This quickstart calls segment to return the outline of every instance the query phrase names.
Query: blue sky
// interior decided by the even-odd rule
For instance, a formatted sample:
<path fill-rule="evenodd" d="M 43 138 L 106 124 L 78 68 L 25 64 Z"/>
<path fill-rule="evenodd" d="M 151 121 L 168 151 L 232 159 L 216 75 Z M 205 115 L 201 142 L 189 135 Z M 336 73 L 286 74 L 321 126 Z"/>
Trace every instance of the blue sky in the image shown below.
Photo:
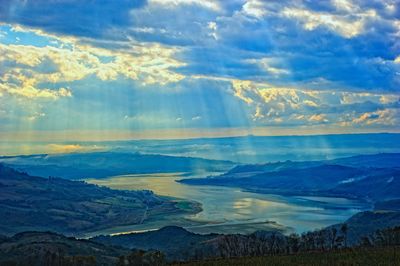
<path fill-rule="evenodd" d="M 298 0 L 277 1 L 243 0 L 220 1 L 216 0 L 123 0 L 119 1 L 35 0 L 4 0 L 0 7 L 0 135 L 4 140 L 83 139 L 175 138 L 203 136 L 312 134 L 362 132 L 399 132 L 400 110 L 400 0 L 375 1 L 345 0 L 302 1 Z"/>

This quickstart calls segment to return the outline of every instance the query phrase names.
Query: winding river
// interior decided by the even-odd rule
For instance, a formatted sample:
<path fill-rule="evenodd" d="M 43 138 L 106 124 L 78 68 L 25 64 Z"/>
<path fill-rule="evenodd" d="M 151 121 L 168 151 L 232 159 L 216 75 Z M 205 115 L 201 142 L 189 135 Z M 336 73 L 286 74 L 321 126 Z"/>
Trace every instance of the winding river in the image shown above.
<path fill-rule="evenodd" d="M 164 174 L 132 175 L 117 176 L 104 179 L 89 179 L 88 182 L 106 186 L 116 189 L 146 189 L 151 190 L 160 195 L 190 200 L 201 203 L 203 210 L 197 214 L 185 216 L 184 222 L 177 223 L 167 220 L 126 227 L 113 228 L 101 232 L 105 234 L 114 234 L 138 231 L 154 230 L 164 226 L 174 224 L 182 226 L 193 232 L 204 233 L 245 233 L 257 230 L 279 229 L 288 232 L 302 232 L 316 229 L 344 221 L 355 213 L 371 208 L 368 204 L 359 201 L 341 198 L 315 197 L 285 196 L 253 193 L 244 191 L 238 188 L 214 186 L 199 186 L 187 185 L 176 182 L 175 180 L 183 178 L 181 174 L 177 173 L 171 174 Z"/>

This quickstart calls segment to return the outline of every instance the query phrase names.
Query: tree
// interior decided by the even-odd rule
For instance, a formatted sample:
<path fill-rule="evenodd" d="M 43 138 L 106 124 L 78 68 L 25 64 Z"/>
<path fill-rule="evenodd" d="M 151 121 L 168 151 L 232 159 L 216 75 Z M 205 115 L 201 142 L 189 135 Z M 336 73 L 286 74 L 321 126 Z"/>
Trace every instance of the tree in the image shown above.
<path fill-rule="evenodd" d="M 344 242 L 344 247 L 347 248 L 347 240 L 348 226 L 345 222 L 343 225 L 342 223 L 341 229 L 340 229 L 343 236 Z"/>
<path fill-rule="evenodd" d="M 334 249 L 335 248 L 335 244 L 337 235 L 337 229 L 334 227 L 332 227 L 330 231 L 330 233 L 331 247 L 330 245 L 331 249 Z"/>
<path fill-rule="evenodd" d="M 295 234 L 291 234 L 288 239 L 288 252 L 286 253 L 293 254 L 294 254 L 298 252 L 299 248 L 300 237 L 297 234 L 293 233 Z"/>
<path fill-rule="evenodd" d="M 158 251 L 148 251 L 136 250 L 125 256 L 121 256 L 117 264 L 119 266 L 162 266 L 166 265 L 165 255 L 162 252 Z"/>

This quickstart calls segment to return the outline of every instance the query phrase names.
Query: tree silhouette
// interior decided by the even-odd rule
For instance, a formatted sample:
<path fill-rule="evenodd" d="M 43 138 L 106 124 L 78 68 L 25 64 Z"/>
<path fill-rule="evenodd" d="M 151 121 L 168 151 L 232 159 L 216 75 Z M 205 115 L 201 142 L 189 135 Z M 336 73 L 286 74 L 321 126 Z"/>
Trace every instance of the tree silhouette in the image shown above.
<path fill-rule="evenodd" d="M 341 230 L 342 236 L 343 234 L 344 243 L 344 247 L 347 248 L 347 241 L 348 225 L 345 223 L 343 223 L 340 230 Z"/>

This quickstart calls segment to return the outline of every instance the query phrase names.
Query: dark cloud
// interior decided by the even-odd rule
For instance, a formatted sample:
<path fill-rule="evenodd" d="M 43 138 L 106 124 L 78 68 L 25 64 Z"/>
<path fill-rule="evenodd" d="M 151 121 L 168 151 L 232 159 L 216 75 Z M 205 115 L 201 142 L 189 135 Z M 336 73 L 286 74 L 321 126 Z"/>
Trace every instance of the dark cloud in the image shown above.
<path fill-rule="evenodd" d="M 343 10 L 335 7 L 331 1 L 308 1 L 284 2 L 272 1 L 264 4 L 266 15 L 258 18 L 250 17 L 242 12 L 238 12 L 230 17 L 221 17 L 217 19 L 219 42 L 218 50 L 213 53 L 220 53 L 202 67 L 198 65 L 201 60 L 195 62 L 196 70 L 203 69 L 205 75 L 214 71 L 213 67 L 218 61 L 227 63 L 225 67 L 235 62 L 236 69 L 245 69 L 249 71 L 241 71 L 235 76 L 239 78 L 250 79 L 255 76 L 275 84 L 312 82 L 317 79 L 322 79 L 333 81 L 339 87 L 348 89 L 355 88 L 367 90 L 378 90 L 397 91 L 399 84 L 399 65 L 394 64 L 393 60 L 400 54 L 400 43 L 398 39 L 398 33 L 399 29 L 392 16 L 400 10 L 398 1 L 388 1 L 380 4 L 376 2 L 371 4 L 367 1 L 353 1 L 355 10 L 350 15 L 348 10 Z M 361 30 L 353 36 L 349 37 L 338 31 L 321 24 L 309 30 L 296 18 L 289 18 L 282 15 L 282 11 L 288 7 L 297 8 L 319 14 L 331 14 L 341 19 L 342 27 L 347 30 L 356 26 L 352 23 L 361 23 Z M 284 75 L 278 80 L 259 68 L 250 65 L 242 58 L 246 57 L 250 58 L 279 57 L 291 75 Z M 376 12 L 377 16 L 369 18 L 364 18 L 366 12 Z M 219 47 L 227 47 L 234 48 L 242 52 L 231 53 L 232 49 L 219 49 Z M 389 17 L 390 4 L 395 8 Z"/>
<path fill-rule="evenodd" d="M 140 8 L 146 4 L 147 0 L 120 0 L 116 1 L 100 0 L 6 0 L 2 0 L 0 6 L 0 21 L 8 23 L 14 23 L 42 29 L 48 32 L 88 37 L 100 37 L 106 35 L 107 31 L 115 27 L 121 27 L 129 25 L 131 23 L 129 15 L 130 10 L 134 8 Z"/>
<path fill-rule="evenodd" d="M 392 61 L 400 54 L 400 43 L 398 39 L 399 28 L 393 21 L 399 17 L 400 7 L 400 0 L 377 1 L 353 0 L 348 3 L 355 8 L 352 12 L 336 7 L 333 1 L 292 1 L 262 1 L 259 10 L 265 12 L 264 16 L 255 17 L 245 12 L 244 5 L 252 1 L 238 0 L 220 1 L 221 12 L 190 4 L 169 6 L 153 4 L 147 4 L 145 0 L 98 1 L 57 0 L 2 0 L 0 7 L 0 20 L 41 28 L 47 31 L 94 38 L 85 41 L 95 46 L 119 50 L 127 50 L 132 49 L 128 42 L 113 42 L 113 40 L 126 40 L 133 39 L 143 42 L 159 43 L 167 45 L 184 47 L 183 52 L 176 56 L 187 65 L 175 70 L 186 75 L 194 74 L 220 76 L 263 81 L 282 86 L 299 84 L 303 87 L 315 88 L 314 84 L 316 80 L 326 80 L 332 82 L 327 89 L 335 87 L 348 89 L 397 91 L 400 84 L 399 65 Z M 355 21 L 361 21 L 364 29 L 350 38 L 322 24 L 308 30 L 298 18 L 285 16 L 283 11 L 288 8 L 295 8 L 309 11 L 313 14 L 331 14 L 341 19 L 341 23 L 347 23 L 350 28 Z M 282 68 L 291 74 L 273 75 L 249 59 L 280 58 Z M 376 17 L 361 20 L 362 15 L 372 10 L 377 13 Z M 210 22 L 215 23 L 215 29 L 209 27 Z"/>

